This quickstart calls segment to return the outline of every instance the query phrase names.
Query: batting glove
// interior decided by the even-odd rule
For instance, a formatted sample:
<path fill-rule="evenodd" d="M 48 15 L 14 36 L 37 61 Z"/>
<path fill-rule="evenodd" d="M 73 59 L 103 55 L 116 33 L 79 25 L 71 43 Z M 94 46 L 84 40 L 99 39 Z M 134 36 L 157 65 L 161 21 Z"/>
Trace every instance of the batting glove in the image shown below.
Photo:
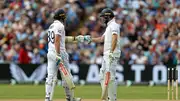
<path fill-rule="evenodd" d="M 80 35 L 79 35 L 75 37 L 75 41 L 76 40 L 79 42 L 84 42 L 84 36 Z"/>
<path fill-rule="evenodd" d="M 61 61 L 62 63 L 62 59 L 59 53 L 57 56 L 56 54 L 56 65 L 58 66 L 60 63 Z"/>
<path fill-rule="evenodd" d="M 111 64 L 114 57 L 113 56 L 113 52 L 110 52 L 109 55 L 109 60 L 110 64 Z"/>
<path fill-rule="evenodd" d="M 92 39 L 91 36 L 87 35 L 85 36 L 84 37 L 84 41 L 85 41 L 89 43 L 91 43 Z"/>

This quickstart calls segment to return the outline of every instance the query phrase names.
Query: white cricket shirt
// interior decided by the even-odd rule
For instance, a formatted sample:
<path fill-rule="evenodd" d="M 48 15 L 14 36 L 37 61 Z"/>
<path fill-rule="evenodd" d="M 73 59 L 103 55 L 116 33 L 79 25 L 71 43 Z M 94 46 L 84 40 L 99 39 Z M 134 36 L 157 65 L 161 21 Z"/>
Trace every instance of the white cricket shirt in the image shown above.
<path fill-rule="evenodd" d="M 60 41 L 60 50 L 65 50 L 65 31 L 64 26 L 60 21 L 56 20 L 50 25 L 50 26 L 48 30 L 48 51 L 53 50 L 51 51 L 55 51 L 55 43 L 54 45 L 55 39 L 55 34 L 57 34 L 61 36 Z"/>
<path fill-rule="evenodd" d="M 120 57 L 120 51 L 121 53 L 120 46 L 120 25 L 116 23 L 114 18 L 108 22 L 107 25 L 106 29 L 103 35 L 104 35 L 104 55 L 109 55 L 110 51 L 111 51 L 112 37 L 113 34 L 117 34 L 118 35 L 117 44 L 115 49 L 114 52 L 113 51 L 115 57 Z"/>

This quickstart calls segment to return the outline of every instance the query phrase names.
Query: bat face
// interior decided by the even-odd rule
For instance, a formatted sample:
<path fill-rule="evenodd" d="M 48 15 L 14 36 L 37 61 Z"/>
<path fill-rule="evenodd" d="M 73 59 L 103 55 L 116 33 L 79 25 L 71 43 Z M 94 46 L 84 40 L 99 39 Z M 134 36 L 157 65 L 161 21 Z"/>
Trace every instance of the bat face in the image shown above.
<path fill-rule="evenodd" d="M 65 67 L 63 63 L 61 63 L 60 62 L 59 67 L 62 73 L 62 76 L 68 85 L 70 89 L 74 89 L 75 87 L 75 86 L 71 77 L 70 78 L 70 74 L 66 67 Z"/>
<path fill-rule="evenodd" d="M 105 82 L 105 86 L 108 86 L 110 79 L 110 72 L 107 72 L 106 75 Z"/>
<path fill-rule="evenodd" d="M 67 71 L 64 66 L 63 63 L 60 63 L 60 68 L 61 70 L 65 76 L 68 75 Z"/>
<path fill-rule="evenodd" d="M 104 86 L 102 93 L 101 99 L 104 100 L 106 99 L 108 91 L 108 87 L 110 79 L 110 72 L 107 72 L 106 75 L 105 79 Z"/>

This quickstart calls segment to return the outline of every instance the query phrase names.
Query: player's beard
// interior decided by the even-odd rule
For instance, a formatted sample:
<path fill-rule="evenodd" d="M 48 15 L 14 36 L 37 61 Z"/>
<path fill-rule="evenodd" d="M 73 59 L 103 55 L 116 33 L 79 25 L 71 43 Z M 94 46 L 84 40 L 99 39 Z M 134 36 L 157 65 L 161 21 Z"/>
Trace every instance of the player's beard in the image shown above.
<path fill-rule="evenodd" d="M 99 20 L 100 24 L 102 27 L 106 27 L 107 25 L 104 20 L 104 18 L 100 17 Z"/>
<path fill-rule="evenodd" d="M 66 22 L 66 19 L 63 23 L 63 24 L 65 28 L 67 23 Z"/>
<path fill-rule="evenodd" d="M 65 28 L 66 24 L 66 19 L 62 20 L 58 20 L 64 25 Z"/>
<path fill-rule="evenodd" d="M 101 23 L 101 24 L 103 27 L 107 27 L 107 23 L 113 18 L 111 18 L 108 16 L 103 16 L 105 17 L 100 17 L 99 19 Z"/>

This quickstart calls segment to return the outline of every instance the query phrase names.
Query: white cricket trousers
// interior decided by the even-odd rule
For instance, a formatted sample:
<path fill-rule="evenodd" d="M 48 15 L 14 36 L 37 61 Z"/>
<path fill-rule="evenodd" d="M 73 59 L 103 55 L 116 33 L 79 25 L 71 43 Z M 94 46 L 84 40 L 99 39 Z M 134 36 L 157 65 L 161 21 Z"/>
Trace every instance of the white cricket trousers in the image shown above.
<path fill-rule="evenodd" d="M 116 101 L 117 99 L 117 89 L 116 74 L 116 69 L 117 63 L 119 59 L 119 57 L 117 57 L 113 59 L 111 64 L 110 64 L 108 55 L 104 55 L 106 56 L 103 56 L 102 67 L 101 65 L 100 72 L 100 79 L 101 87 L 103 87 L 105 80 L 105 75 L 107 71 L 108 67 L 109 68 L 110 74 L 110 80 L 108 90 L 108 95 L 107 100 L 112 101 Z"/>
<path fill-rule="evenodd" d="M 50 97 L 50 100 L 52 100 L 54 91 L 54 87 L 56 83 L 57 79 L 57 73 L 59 68 L 58 67 L 57 65 L 56 67 L 56 52 L 52 50 L 53 51 L 48 51 L 47 56 L 48 61 L 47 72 L 48 74 L 46 80 L 46 98 L 49 97 Z M 67 84 L 63 79 L 62 77 L 62 86 L 64 87 L 67 99 L 72 99 L 74 96 L 74 94 L 73 90 L 70 90 Z M 62 51 L 62 49 L 60 53 L 62 58 L 63 63 L 68 70 L 69 70 L 69 57 L 66 51 Z"/>
<path fill-rule="evenodd" d="M 48 51 L 47 57 L 48 59 L 48 68 L 47 66 L 48 78 L 50 76 L 51 77 L 55 77 L 56 76 L 57 78 L 57 72 L 59 68 L 58 67 L 57 65 L 56 67 L 56 55 L 55 51 Z M 67 69 L 69 66 L 69 57 L 66 51 L 62 51 L 60 52 L 62 59 L 63 63 Z"/>

